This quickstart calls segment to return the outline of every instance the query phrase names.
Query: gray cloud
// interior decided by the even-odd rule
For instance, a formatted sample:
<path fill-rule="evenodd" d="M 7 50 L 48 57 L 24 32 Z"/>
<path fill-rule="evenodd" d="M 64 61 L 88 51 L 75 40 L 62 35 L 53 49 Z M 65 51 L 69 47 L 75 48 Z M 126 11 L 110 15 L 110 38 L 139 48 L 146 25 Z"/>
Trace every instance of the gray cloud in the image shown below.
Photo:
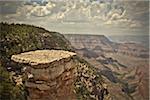
<path fill-rule="evenodd" d="M 39 1 L 33 0 L 28 0 L 28 2 L 20 2 L 19 5 L 18 5 L 14 3 L 7 2 L 3 4 L 0 2 L 1 5 L 3 5 L 2 9 L 6 9 L 2 11 L 1 12 L 3 21 L 14 22 L 18 22 L 39 25 L 47 28 L 56 30 L 61 31 L 68 31 L 77 31 L 75 30 L 82 31 L 89 31 L 94 29 L 94 31 L 98 33 L 102 32 L 109 33 L 108 29 L 109 29 L 111 33 L 112 31 L 117 33 L 126 32 L 130 34 L 131 33 L 137 32 L 137 34 L 140 34 L 140 32 L 144 33 L 148 33 L 148 28 L 149 10 L 149 2 L 147 1 L 128 1 L 118 0 L 120 1 L 112 0 L 99 0 L 95 2 L 87 2 L 90 0 L 66 0 L 62 1 L 62 0 L 57 1 L 53 0 L 37 0 Z M 56 25 L 53 27 L 54 23 Z"/>

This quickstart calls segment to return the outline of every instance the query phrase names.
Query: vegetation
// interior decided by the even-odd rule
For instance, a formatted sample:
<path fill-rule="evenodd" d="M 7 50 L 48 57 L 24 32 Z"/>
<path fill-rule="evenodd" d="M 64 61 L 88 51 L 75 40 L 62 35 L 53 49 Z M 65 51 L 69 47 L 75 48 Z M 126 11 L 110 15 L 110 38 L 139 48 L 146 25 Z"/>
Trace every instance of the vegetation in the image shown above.
<path fill-rule="evenodd" d="M 76 86 L 74 87 L 77 97 L 78 100 L 96 100 L 99 98 L 96 98 L 101 96 L 102 98 L 102 95 L 100 94 L 103 94 L 99 92 L 103 89 L 105 88 L 101 85 L 106 83 L 104 81 L 100 74 L 98 74 L 95 67 L 94 67 L 86 61 L 83 59 L 79 57 L 76 57 L 76 58 L 79 62 L 79 64 L 77 64 L 77 78 L 74 84 Z"/>
<path fill-rule="evenodd" d="M 3 100 L 25 100 L 26 97 L 25 96 L 26 91 L 24 91 L 24 89 L 23 85 L 19 86 L 18 86 L 13 82 L 12 82 L 10 73 L 3 67 L 2 66 L 1 64 L 0 66 L 0 99 Z"/>
<path fill-rule="evenodd" d="M 10 73 L 11 71 L 15 71 L 16 74 L 22 74 L 17 70 L 20 70 L 21 66 L 17 65 L 14 64 L 10 59 L 12 55 L 33 50 L 42 49 L 60 49 L 70 51 L 74 51 L 72 47 L 68 41 L 64 38 L 64 36 L 56 32 L 50 32 L 40 27 L 36 27 L 31 25 L 19 24 L 14 24 L 0 23 L 0 99 L 3 100 L 24 100 L 25 98 L 24 86 L 16 86 L 16 84 L 10 79 L 12 78 Z M 10 67 L 11 67 L 11 69 L 7 69 Z"/>
<path fill-rule="evenodd" d="M 2 58 L 3 57 L 5 57 L 9 58 L 12 54 L 16 54 L 22 52 L 39 49 L 61 49 L 71 51 L 73 50 L 70 44 L 64 37 L 64 36 L 56 32 L 50 32 L 42 28 L 29 25 L 21 24 L 14 24 L 0 23 L 0 43 L 1 49 L 0 49 Z"/>
<path fill-rule="evenodd" d="M 18 24 L 14 24 L 0 23 L 0 73 L 0 100 L 26 100 L 26 93 L 25 89 L 23 85 L 16 85 L 13 81 L 11 72 L 13 71 L 17 75 L 22 75 L 21 70 L 20 70 L 22 66 L 18 65 L 11 61 L 11 59 L 10 59 L 12 55 L 22 53 L 20 52 L 25 52 L 33 50 L 42 49 L 58 49 L 70 51 L 74 51 L 74 50 L 70 43 L 64 37 L 64 36 L 56 32 L 50 32 L 42 28 L 33 26 L 32 25 Z M 102 87 L 103 81 L 101 75 L 97 74 L 97 73 L 96 69 L 89 64 L 89 63 L 82 59 L 78 57 L 75 59 L 80 62 L 78 65 L 78 74 L 77 79 L 75 83 L 75 89 L 78 99 L 82 100 L 86 100 L 90 99 L 90 100 L 94 99 L 95 100 L 97 95 L 98 97 L 99 95 L 96 91 L 94 92 L 93 90 L 95 90 L 94 88 L 99 91 L 98 89 L 102 89 L 103 85 Z M 91 84 L 92 86 L 92 91 L 91 90 Z"/>

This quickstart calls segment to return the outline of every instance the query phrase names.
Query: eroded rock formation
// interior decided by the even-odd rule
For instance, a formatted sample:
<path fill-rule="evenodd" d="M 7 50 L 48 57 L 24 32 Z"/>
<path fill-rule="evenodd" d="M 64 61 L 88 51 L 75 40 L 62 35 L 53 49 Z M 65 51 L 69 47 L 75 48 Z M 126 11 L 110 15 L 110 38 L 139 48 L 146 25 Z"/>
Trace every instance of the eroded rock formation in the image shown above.
<path fill-rule="evenodd" d="M 25 73 L 28 75 L 28 79 L 26 80 L 25 85 L 26 86 L 29 93 L 28 100 L 71 100 L 75 99 L 75 96 L 73 91 L 74 89 L 73 85 L 75 74 L 75 64 L 72 58 L 76 55 L 75 53 L 66 51 L 58 50 L 36 50 L 38 51 L 33 51 L 19 54 L 17 55 L 13 55 L 12 58 L 13 61 L 24 65 L 25 69 Z"/>
<path fill-rule="evenodd" d="M 28 91 L 28 100 L 80 100 L 108 100 L 109 96 L 108 94 L 107 87 L 102 78 L 97 72 L 95 68 L 94 68 L 85 61 L 77 56 L 76 57 L 76 53 L 60 50 L 37 50 L 14 55 L 11 58 L 13 61 L 19 64 L 23 65 L 23 70 L 24 70 L 27 77 L 28 77 L 25 81 L 25 85 Z"/>

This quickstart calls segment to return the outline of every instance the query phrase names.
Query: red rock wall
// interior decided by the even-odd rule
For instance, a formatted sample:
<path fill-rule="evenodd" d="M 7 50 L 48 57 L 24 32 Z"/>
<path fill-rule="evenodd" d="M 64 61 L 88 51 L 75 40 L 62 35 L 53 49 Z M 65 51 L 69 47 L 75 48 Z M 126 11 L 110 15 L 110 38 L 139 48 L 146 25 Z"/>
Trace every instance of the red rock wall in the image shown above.
<path fill-rule="evenodd" d="M 25 86 L 26 86 L 29 93 L 28 100 L 73 100 L 75 99 L 75 95 L 73 91 L 74 89 L 73 84 L 74 86 L 75 76 L 75 68 L 76 66 L 72 58 L 67 58 L 59 61 L 57 61 L 47 64 L 43 66 L 45 68 L 42 68 L 42 65 L 37 65 L 36 67 L 30 66 L 27 67 L 26 73 L 29 74 L 29 73 L 33 75 L 33 78 L 28 79 L 26 82 Z"/>

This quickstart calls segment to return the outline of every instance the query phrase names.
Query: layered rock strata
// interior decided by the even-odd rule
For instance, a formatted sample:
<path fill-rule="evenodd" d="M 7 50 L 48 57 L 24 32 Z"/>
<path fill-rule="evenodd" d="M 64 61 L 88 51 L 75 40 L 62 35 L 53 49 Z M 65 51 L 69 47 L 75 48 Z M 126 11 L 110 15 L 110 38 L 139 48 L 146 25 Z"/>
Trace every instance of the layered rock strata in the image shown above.
<path fill-rule="evenodd" d="M 73 89 L 76 70 L 75 70 L 76 65 L 74 62 L 73 57 L 77 56 L 76 55 L 75 53 L 61 50 L 35 50 L 37 51 L 32 51 L 14 55 L 10 58 L 15 62 L 19 64 L 23 64 L 24 69 L 26 74 L 28 77 L 28 78 L 25 83 L 25 87 L 26 86 L 29 93 L 28 98 L 28 100 L 73 100 L 75 99 L 75 95 L 73 91 L 75 89 Z"/>

